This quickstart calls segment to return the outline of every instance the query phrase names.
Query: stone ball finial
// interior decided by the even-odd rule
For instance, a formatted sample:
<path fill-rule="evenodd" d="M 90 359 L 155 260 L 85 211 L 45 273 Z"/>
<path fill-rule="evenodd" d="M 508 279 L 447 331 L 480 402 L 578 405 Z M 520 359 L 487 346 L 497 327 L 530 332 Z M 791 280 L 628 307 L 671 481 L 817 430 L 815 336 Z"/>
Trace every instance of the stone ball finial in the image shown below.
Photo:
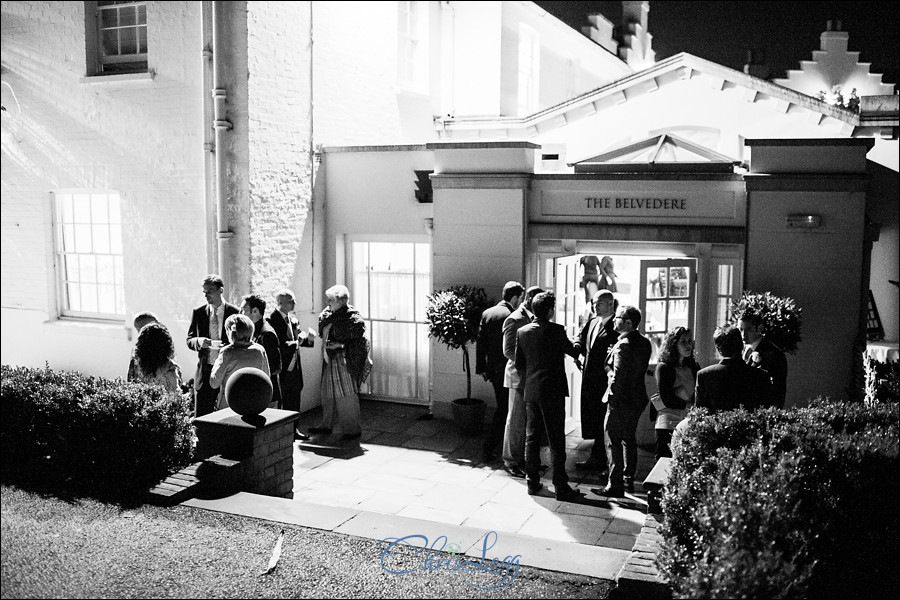
<path fill-rule="evenodd" d="M 246 416 L 253 416 L 262 413 L 271 401 L 273 393 L 273 387 L 270 377 L 263 371 L 254 367 L 244 367 L 233 372 L 228 379 L 225 388 L 225 397 L 230 408 L 239 415 Z"/>

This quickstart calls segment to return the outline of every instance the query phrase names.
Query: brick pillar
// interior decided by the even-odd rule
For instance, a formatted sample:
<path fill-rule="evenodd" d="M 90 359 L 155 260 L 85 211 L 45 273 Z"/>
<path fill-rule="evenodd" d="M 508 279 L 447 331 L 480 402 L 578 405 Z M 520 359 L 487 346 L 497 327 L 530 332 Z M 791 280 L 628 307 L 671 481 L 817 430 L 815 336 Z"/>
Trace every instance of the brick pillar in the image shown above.
<path fill-rule="evenodd" d="M 240 461 L 239 477 L 239 490 L 248 492 L 279 497 L 292 497 L 293 479 L 293 435 L 295 424 L 301 414 L 297 412 L 269 408 L 259 415 L 251 417 L 243 417 L 228 408 L 192 420 L 199 439 L 195 457 L 202 459 L 218 455 L 225 459 Z"/>

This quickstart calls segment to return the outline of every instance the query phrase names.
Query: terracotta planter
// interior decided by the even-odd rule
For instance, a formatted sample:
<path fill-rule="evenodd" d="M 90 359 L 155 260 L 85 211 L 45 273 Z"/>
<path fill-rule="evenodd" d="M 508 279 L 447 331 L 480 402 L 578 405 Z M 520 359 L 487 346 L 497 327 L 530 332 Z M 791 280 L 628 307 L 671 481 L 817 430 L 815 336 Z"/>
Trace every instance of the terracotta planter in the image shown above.
<path fill-rule="evenodd" d="M 486 404 L 483 400 L 470 398 L 461 398 L 452 401 L 452 409 L 454 420 L 459 434 L 465 437 L 473 437 L 481 434 L 485 415 Z"/>

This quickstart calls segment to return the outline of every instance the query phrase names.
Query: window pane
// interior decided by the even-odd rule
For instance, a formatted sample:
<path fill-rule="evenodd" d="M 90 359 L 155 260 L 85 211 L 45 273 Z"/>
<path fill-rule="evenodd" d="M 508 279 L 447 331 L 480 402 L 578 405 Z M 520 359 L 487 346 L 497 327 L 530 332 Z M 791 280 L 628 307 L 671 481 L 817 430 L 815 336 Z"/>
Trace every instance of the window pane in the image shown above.
<path fill-rule="evenodd" d="M 122 55 L 137 54 L 137 34 L 135 28 L 128 28 L 124 29 L 120 29 L 120 54 Z"/>
<path fill-rule="evenodd" d="M 428 326 L 421 324 L 416 325 L 417 337 L 417 359 L 418 381 L 417 397 L 424 400 L 428 400 L 429 370 L 430 344 L 428 336 Z"/>
<path fill-rule="evenodd" d="M 107 199 L 105 195 L 91 195 L 91 219 L 93 223 L 109 223 L 108 206 Z"/>
<path fill-rule="evenodd" d="M 97 282 L 99 283 L 112 285 L 116 282 L 115 271 L 115 262 L 113 257 L 108 255 L 96 256 Z"/>
<path fill-rule="evenodd" d="M 369 318 L 369 304 L 368 297 L 369 293 L 368 278 L 368 244 L 364 242 L 354 242 L 352 245 L 352 263 L 353 267 L 352 282 L 352 292 L 353 294 L 352 303 L 360 312 L 365 318 Z"/>
<path fill-rule="evenodd" d="M 63 256 L 62 260 L 63 266 L 63 280 L 69 282 L 76 281 L 74 282 L 80 281 L 80 271 L 79 266 L 80 262 L 78 256 Z"/>
<path fill-rule="evenodd" d="M 414 356 L 416 345 L 416 324 L 384 322 L 374 321 L 372 325 L 372 339 L 373 369 L 370 378 L 370 393 L 401 398 L 415 398 L 416 384 L 415 361 Z"/>
<path fill-rule="evenodd" d="M 669 302 L 668 322 L 666 327 L 666 331 L 670 331 L 676 327 L 688 327 L 688 310 L 689 304 L 688 300 L 675 300 Z"/>
<path fill-rule="evenodd" d="M 683 298 L 689 296 L 690 269 L 686 267 L 670 268 L 669 294 L 668 292 L 669 297 L 676 297 Z"/>
<path fill-rule="evenodd" d="M 657 332 L 667 332 L 666 311 L 667 301 L 648 301 L 646 304 L 646 313 L 643 317 L 643 328 L 646 333 Z"/>
<path fill-rule="evenodd" d="M 662 332 L 657 333 L 648 334 L 648 338 L 651 342 L 651 353 L 650 364 L 658 362 L 658 357 L 663 344 L 666 333 Z"/>
<path fill-rule="evenodd" d="M 666 274 L 668 270 L 664 267 L 656 267 L 647 269 L 647 298 L 661 298 L 665 297 L 665 292 L 667 288 Z"/>
<path fill-rule="evenodd" d="M 74 223 L 91 223 L 90 202 L 90 196 L 88 195 L 78 194 L 73 197 L 74 207 Z"/>
<path fill-rule="evenodd" d="M 122 254 L 121 227 L 120 225 L 111 225 L 109 228 L 109 237 L 110 241 L 109 248 L 109 252 L 113 254 Z"/>
<path fill-rule="evenodd" d="M 115 312 L 118 314 L 125 314 L 124 289 L 120 286 L 116 286 L 115 290 L 116 298 L 116 308 Z"/>
<path fill-rule="evenodd" d="M 108 225 L 102 224 L 100 225 L 92 225 L 92 237 L 94 249 L 94 252 L 98 254 L 108 254 L 110 250 L 109 236 L 110 234 Z"/>
<path fill-rule="evenodd" d="M 147 54 L 147 30 L 146 26 L 137 28 L 138 42 L 138 52 L 142 54 Z"/>
<path fill-rule="evenodd" d="M 720 295 L 731 295 L 733 290 L 733 273 L 734 269 L 732 265 L 723 264 L 718 266 L 718 272 L 717 293 Z"/>
<path fill-rule="evenodd" d="M 89 253 L 92 251 L 91 236 L 91 226 L 84 224 L 74 225 L 75 243 L 74 248 L 75 252 L 84 253 Z"/>
<path fill-rule="evenodd" d="M 413 269 L 413 244 L 369 243 L 371 297 L 370 316 L 376 318 L 407 320 L 413 320 L 413 284 L 414 280 Z"/>
<path fill-rule="evenodd" d="M 80 255 L 80 275 L 79 280 L 82 282 L 93 283 L 97 283 L 96 260 L 93 255 Z"/>
<path fill-rule="evenodd" d="M 113 9 L 113 10 L 100 10 L 101 24 L 101 28 L 106 29 L 113 28 L 117 26 L 117 11 Z"/>
<path fill-rule="evenodd" d="M 69 224 L 62 225 L 63 241 L 63 251 L 73 251 L 75 246 L 75 239 L 74 226 Z"/>
<path fill-rule="evenodd" d="M 86 312 L 98 312 L 97 295 L 97 286 L 94 284 L 83 284 L 80 286 L 81 290 L 82 310 Z"/>
<path fill-rule="evenodd" d="M 120 199 L 118 194 L 111 194 L 108 196 L 109 210 L 109 222 L 115 224 L 121 223 L 120 208 Z"/>
<path fill-rule="evenodd" d="M 116 312 L 115 310 L 116 304 L 115 291 L 115 287 L 111 285 L 98 285 L 98 304 L 99 312 L 111 314 Z"/>
<path fill-rule="evenodd" d="M 138 24 L 146 25 L 147 20 L 146 19 L 146 8 L 145 4 L 138 7 L 138 15 L 137 20 Z M 145 32 L 145 27 L 144 30 Z"/>
<path fill-rule="evenodd" d="M 119 26 L 126 26 L 135 25 L 137 16 L 136 12 L 136 8 L 132 6 L 133 7 L 124 7 L 119 9 Z"/>
<path fill-rule="evenodd" d="M 118 30 L 113 29 L 111 30 L 104 30 L 102 33 L 102 56 L 116 56 L 119 54 L 118 39 Z"/>
<path fill-rule="evenodd" d="M 724 325 L 728 320 L 729 316 L 729 312 L 730 298 L 719 298 L 717 304 L 716 321 L 715 326 L 719 326 Z"/>
<path fill-rule="evenodd" d="M 73 199 L 71 195 L 58 195 L 57 200 L 61 209 L 61 221 L 64 223 L 72 223 L 74 220 L 74 216 Z"/>
<path fill-rule="evenodd" d="M 114 256 L 115 272 L 115 282 L 117 286 L 124 286 L 124 279 L 123 260 L 123 256 Z"/>
<path fill-rule="evenodd" d="M 79 285 L 75 284 L 69 284 L 66 286 L 67 292 L 69 309 L 75 311 L 81 311 L 82 309 Z"/>

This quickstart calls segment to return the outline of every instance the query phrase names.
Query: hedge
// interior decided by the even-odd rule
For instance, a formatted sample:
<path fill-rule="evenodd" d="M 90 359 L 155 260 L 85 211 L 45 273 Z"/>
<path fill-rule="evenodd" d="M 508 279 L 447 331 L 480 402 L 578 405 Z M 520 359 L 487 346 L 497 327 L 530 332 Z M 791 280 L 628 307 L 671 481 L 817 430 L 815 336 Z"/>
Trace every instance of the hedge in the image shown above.
<path fill-rule="evenodd" d="M 14 368 L 4 365 L 2 369 L 2 392 L 0 396 L 0 448 L 2 452 L 2 482 L 27 488 L 77 496 L 89 496 L 110 501 L 130 502 L 138 499 L 153 485 L 174 471 L 190 463 L 193 443 L 190 402 L 179 394 L 167 392 L 159 386 L 93 377 L 74 372 L 59 372 L 48 369 Z"/>
<path fill-rule="evenodd" d="M 741 409 L 710 415 L 700 408 L 691 412 L 689 425 L 673 442 L 673 463 L 661 502 L 665 519 L 660 531 L 664 539 L 658 561 L 659 569 L 670 579 L 675 597 L 778 598 L 898 597 L 898 443 L 898 403 L 869 406 L 818 399 L 805 409 L 782 410 L 771 408 L 750 413 Z"/>

